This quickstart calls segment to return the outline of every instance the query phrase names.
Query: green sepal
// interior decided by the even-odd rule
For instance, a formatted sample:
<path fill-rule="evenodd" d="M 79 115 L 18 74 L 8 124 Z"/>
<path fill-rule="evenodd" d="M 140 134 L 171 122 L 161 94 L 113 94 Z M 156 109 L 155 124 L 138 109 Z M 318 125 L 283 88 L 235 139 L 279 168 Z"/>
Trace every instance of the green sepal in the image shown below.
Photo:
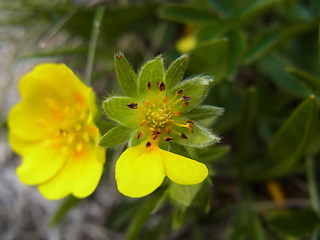
<path fill-rule="evenodd" d="M 196 121 L 201 120 L 213 118 L 217 117 L 223 114 L 224 112 L 224 108 L 222 108 L 214 106 L 206 105 L 201 105 L 203 106 L 198 106 L 194 108 L 190 111 L 187 114 L 188 119 Z"/>
<path fill-rule="evenodd" d="M 140 130 L 139 129 L 135 129 L 137 130 L 132 131 L 130 138 L 129 144 L 130 142 L 130 147 L 133 147 L 138 145 L 145 141 L 148 138 L 146 137 L 148 136 L 144 135 L 139 139 L 137 139 L 137 135 Z"/>
<path fill-rule="evenodd" d="M 147 86 L 149 81 L 151 84 L 151 88 L 153 89 L 157 88 L 156 83 L 165 82 L 165 78 L 163 64 L 163 59 L 161 55 L 159 55 L 159 56 L 152 60 L 147 62 L 142 68 L 138 79 L 138 89 L 139 95 L 145 96 L 148 90 Z"/>
<path fill-rule="evenodd" d="M 134 99 L 133 99 L 129 97 L 113 96 L 114 97 L 110 97 L 103 101 L 103 107 L 106 114 L 110 119 L 115 121 L 125 126 L 129 127 L 133 127 L 137 126 L 137 123 L 133 116 L 137 113 L 137 109 L 132 109 L 127 106 L 127 104 L 134 103 Z"/>
<path fill-rule="evenodd" d="M 214 143 L 219 142 L 220 138 L 211 132 L 207 129 L 195 123 L 193 125 L 193 133 L 190 133 L 188 129 L 186 128 L 179 128 L 178 132 L 180 133 L 184 133 L 187 137 L 187 139 L 185 139 L 179 136 L 174 138 L 174 141 L 182 145 L 193 147 L 202 148 Z"/>
<path fill-rule="evenodd" d="M 132 128 L 125 127 L 125 126 L 120 125 L 113 128 L 104 134 L 100 140 L 99 140 L 98 144 L 103 147 L 109 148 L 117 145 L 120 144 L 129 139 L 130 135 L 132 131 Z"/>
<path fill-rule="evenodd" d="M 169 89 L 177 84 L 182 80 L 189 61 L 189 57 L 186 55 L 184 55 L 174 61 L 170 66 L 166 72 L 165 79 L 165 81 L 167 89 Z"/>
<path fill-rule="evenodd" d="M 126 58 L 121 52 L 120 54 L 116 55 L 115 54 L 114 60 L 115 68 L 118 81 L 122 89 L 127 96 L 133 97 L 137 95 L 137 76 L 130 64 Z"/>
<path fill-rule="evenodd" d="M 178 84 L 170 90 L 169 94 L 171 97 L 175 94 L 177 90 L 183 89 L 183 90 L 182 94 L 178 97 L 187 96 L 191 97 L 191 100 L 187 101 L 189 102 L 188 106 L 184 107 L 180 107 L 182 108 L 178 111 L 184 112 L 188 112 L 189 111 L 202 101 L 207 95 L 214 80 L 212 77 L 206 76 L 197 76 L 190 79 L 188 79 Z"/>

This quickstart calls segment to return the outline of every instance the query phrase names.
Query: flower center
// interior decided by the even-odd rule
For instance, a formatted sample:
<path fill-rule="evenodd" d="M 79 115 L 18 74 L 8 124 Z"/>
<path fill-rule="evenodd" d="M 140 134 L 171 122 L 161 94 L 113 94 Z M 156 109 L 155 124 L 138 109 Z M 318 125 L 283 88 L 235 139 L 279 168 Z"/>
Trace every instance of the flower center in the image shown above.
<path fill-rule="evenodd" d="M 144 135 L 146 135 L 148 139 L 146 146 L 148 149 L 153 143 L 158 144 L 158 141 L 161 139 L 165 141 L 172 141 L 177 136 L 185 139 L 189 139 L 184 133 L 180 132 L 175 128 L 181 127 L 188 128 L 189 132 L 193 133 L 193 121 L 188 120 L 183 122 L 179 117 L 183 114 L 179 110 L 183 107 L 188 106 L 188 102 L 192 98 L 184 95 L 182 97 L 183 89 L 178 90 L 173 98 L 169 99 L 165 92 L 165 86 L 164 82 L 158 83 L 156 85 L 159 90 L 159 93 L 151 93 L 152 87 L 151 83 L 148 81 L 147 87 L 150 91 L 145 101 L 141 104 L 135 103 L 130 103 L 126 106 L 132 109 L 138 109 L 136 116 L 137 119 L 140 124 L 141 128 L 136 137 L 139 139 Z"/>
<path fill-rule="evenodd" d="M 70 102 L 66 101 L 61 101 L 61 102 L 51 98 L 46 98 L 45 102 L 47 106 L 48 112 L 43 118 L 38 121 L 38 125 L 42 126 L 48 137 L 46 141 L 49 147 L 60 148 L 65 147 L 72 151 L 76 155 L 84 155 L 89 142 L 93 142 L 97 133 L 97 129 L 93 126 L 87 123 L 88 119 L 90 113 L 88 108 L 85 103 L 77 98 Z"/>

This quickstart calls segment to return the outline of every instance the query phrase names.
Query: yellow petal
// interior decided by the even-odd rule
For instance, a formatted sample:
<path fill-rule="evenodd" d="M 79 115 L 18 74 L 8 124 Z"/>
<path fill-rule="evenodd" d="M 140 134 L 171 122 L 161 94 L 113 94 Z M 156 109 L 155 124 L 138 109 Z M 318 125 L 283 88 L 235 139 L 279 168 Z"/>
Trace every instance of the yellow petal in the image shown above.
<path fill-rule="evenodd" d="M 90 153 L 81 158 L 71 158 L 67 159 L 65 166 L 61 169 L 59 173 L 47 182 L 42 184 L 38 187 L 40 192 L 48 199 L 53 200 L 59 199 L 71 194 L 79 198 L 83 198 L 89 196 L 96 188 L 101 177 L 103 168 L 102 160 L 97 159 L 97 155 L 98 156 L 102 157 L 101 152 L 106 150 L 99 148 L 95 148 L 93 145 Z"/>
<path fill-rule="evenodd" d="M 19 90 L 23 99 L 37 99 L 42 98 L 42 96 L 48 97 L 48 94 L 55 94 L 66 97 L 71 97 L 76 93 L 86 96 L 87 94 L 87 88 L 73 73 L 68 67 L 63 64 L 47 63 L 37 65 L 33 70 L 25 75 L 21 80 L 19 84 Z"/>
<path fill-rule="evenodd" d="M 117 162 L 115 171 L 118 190 L 123 194 L 130 197 L 142 197 L 149 194 L 161 185 L 165 176 L 161 157 L 159 153 L 160 149 L 156 146 L 152 146 L 149 148 L 145 148 L 145 142 L 135 147 L 131 147 L 125 150 L 120 157 Z"/>
<path fill-rule="evenodd" d="M 43 116 L 47 113 L 46 108 L 40 109 L 33 105 L 29 105 L 24 102 L 20 102 L 20 103 L 13 107 L 10 112 L 8 119 L 8 123 L 10 131 L 15 135 L 21 138 L 29 140 L 37 140 L 42 139 L 46 137 L 43 125 L 45 120 Z"/>
<path fill-rule="evenodd" d="M 208 175 L 208 171 L 207 167 L 203 164 L 194 160 L 160 149 L 162 158 L 164 163 L 166 175 L 174 182 L 179 184 L 186 185 L 197 184 L 203 181 Z"/>
<path fill-rule="evenodd" d="M 67 153 L 62 151 L 64 149 L 58 150 L 48 146 L 43 142 L 31 144 L 23 149 L 22 156 L 22 163 L 17 169 L 17 174 L 19 178 L 23 183 L 31 185 L 42 183 L 47 181 L 55 175 L 62 167 L 65 163 L 67 157 Z M 22 142 L 18 143 L 16 144 L 24 144 Z"/>

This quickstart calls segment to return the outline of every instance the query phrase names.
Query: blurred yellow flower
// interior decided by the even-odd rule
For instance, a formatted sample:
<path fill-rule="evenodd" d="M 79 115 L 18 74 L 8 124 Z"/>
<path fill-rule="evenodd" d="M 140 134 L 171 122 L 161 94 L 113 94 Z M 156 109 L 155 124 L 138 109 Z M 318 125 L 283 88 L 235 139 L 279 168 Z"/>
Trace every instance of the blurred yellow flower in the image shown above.
<path fill-rule="evenodd" d="M 73 73 L 69 68 L 62 64 L 47 63 L 36 66 L 33 71 L 26 74 L 19 83 L 19 89 L 22 99 L 10 112 L 8 121 L 9 127 L 9 140 L 13 150 L 22 156 L 22 163 L 17 169 L 17 175 L 23 183 L 30 185 L 37 185 L 42 195 L 49 199 L 59 199 L 71 194 L 80 198 L 86 197 L 94 191 L 100 179 L 105 161 L 105 150 L 96 146 L 100 137 L 100 133 L 94 122 L 97 111 L 94 94 L 91 88 L 86 87 Z"/>

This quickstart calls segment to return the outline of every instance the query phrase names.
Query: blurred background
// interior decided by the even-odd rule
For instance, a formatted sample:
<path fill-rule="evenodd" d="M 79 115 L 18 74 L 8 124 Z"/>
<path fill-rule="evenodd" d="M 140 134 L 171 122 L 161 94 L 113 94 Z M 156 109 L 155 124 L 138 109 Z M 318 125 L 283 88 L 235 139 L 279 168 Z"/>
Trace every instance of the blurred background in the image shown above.
<path fill-rule="evenodd" d="M 99 239 L 119 240 L 123 239 L 224 240 L 279 240 L 320 239 L 319 170 L 320 134 L 318 103 L 320 99 L 320 43 L 319 36 L 320 0 L 197 0 L 175 1 L 127 0 L 112 1 L 88 0 L 0 0 L 0 219 L 0 239 L 68 239 L 72 240 Z M 17 85 L 21 76 L 32 69 L 36 64 L 44 62 L 62 62 L 69 66 L 82 80 L 91 76 L 92 84 L 100 100 L 109 93 L 120 93 L 113 64 L 114 53 L 123 52 L 137 72 L 143 63 L 159 54 L 164 54 L 166 66 L 182 54 L 189 54 L 190 61 L 185 77 L 200 74 L 215 75 L 215 84 L 204 103 L 221 107 L 225 110 L 223 115 L 204 123 L 222 138 L 220 143 L 205 149 L 185 149 L 193 158 L 203 162 L 210 168 L 211 175 L 207 182 L 195 187 L 163 186 L 150 196 L 140 199 L 130 199 L 121 195 L 116 189 L 114 177 L 114 164 L 124 146 L 108 150 L 104 174 L 98 188 L 89 198 L 81 200 L 71 197 L 58 201 L 45 200 L 38 192 L 37 188 L 23 185 L 16 176 L 15 169 L 20 163 L 20 158 L 12 152 L 7 141 L 7 116 L 10 108 L 20 100 Z M 103 134 L 112 124 L 101 116 L 100 128 Z"/>

